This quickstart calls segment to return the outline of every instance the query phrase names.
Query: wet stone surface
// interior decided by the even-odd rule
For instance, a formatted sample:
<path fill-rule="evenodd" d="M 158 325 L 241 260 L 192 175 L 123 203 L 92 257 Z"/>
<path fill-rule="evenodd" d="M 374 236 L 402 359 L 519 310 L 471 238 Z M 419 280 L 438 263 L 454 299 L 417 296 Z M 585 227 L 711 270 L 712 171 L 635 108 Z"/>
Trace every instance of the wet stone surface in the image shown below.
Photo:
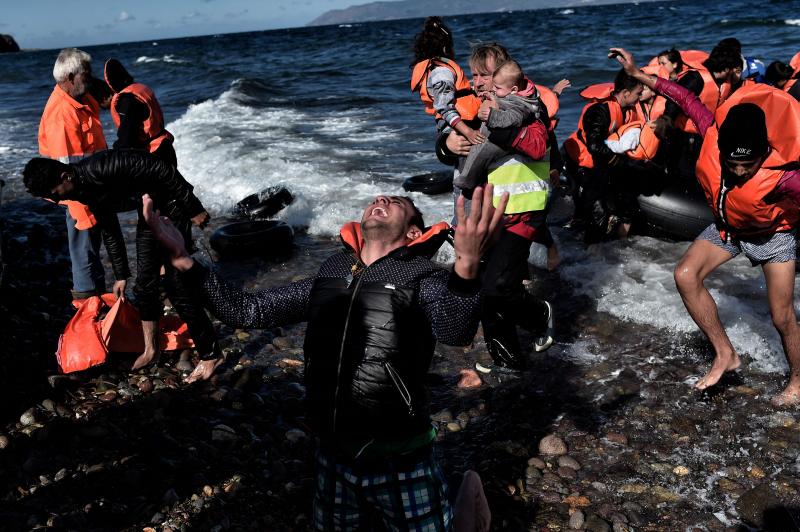
<path fill-rule="evenodd" d="M 311 517 L 313 436 L 304 420 L 303 324 L 263 331 L 237 329 L 215 323 L 228 359 L 210 382 L 187 386 L 182 379 L 197 361 L 188 353 L 165 353 L 159 366 L 130 374 L 130 357 L 112 356 L 107 364 L 76 375 L 57 375 L 52 353 L 69 315 L 68 271 L 62 213 L 30 205 L 31 213 L 6 218 L 16 237 L 5 243 L 4 257 L 19 257 L 7 266 L 1 301 L 5 354 L 0 361 L 2 421 L 0 428 L 0 520 L 7 529 L 136 530 L 308 530 Z M 557 275 L 535 270 L 536 290 L 555 304 L 559 343 L 544 354 L 531 355 L 530 369 L 519 378 L 466 391 L 456 388 L 459 370 L 489 360 L 480 332 L 470 348 L 438 346 L 429 378 L 434 423 L 439 427 L 437 454 L 455 495 L 463 471 L 474 468 L 484 481 L 495 530 L 735 530 L 741 526 L 774 528 L 798 519 L 800 485 L 797 455 L 800 439 L 797 411 L 775 412 L 765 399 L 780 388 L 779 378 L 744 369 L 741 382 L 703 395 L 693 392 L 685 379 L 702 373 L 709 360 L 709 347 L 697 337 L 680 337 L 613 319 L 582 297 L 576 297 Z M 287 262 L 246 261 L 217 264 L 225 277 L 249 289 L 267 288 L 311 274 L 337 245 L 308 239 Z M 8 303 L 24 296 L 29 305 L 18 308 Z"/>

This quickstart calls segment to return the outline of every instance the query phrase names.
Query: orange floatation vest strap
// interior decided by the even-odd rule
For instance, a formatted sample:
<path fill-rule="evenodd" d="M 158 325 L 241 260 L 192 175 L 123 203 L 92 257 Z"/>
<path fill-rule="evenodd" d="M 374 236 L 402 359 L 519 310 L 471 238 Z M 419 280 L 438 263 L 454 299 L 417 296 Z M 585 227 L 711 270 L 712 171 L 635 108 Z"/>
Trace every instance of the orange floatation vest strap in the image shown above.
<path fill-rule="evenodd" d="M 606 105 L 608 106 L 611 119 L 608 132 L 609 135 L 615 131 L 626 122 L 627 116 L 618 103 L 615 98 L 610 98 L 609 92 L 609 99 L 599 102 L 588 103 L 583 109 L 580 116 L 577 130 L 571 134 L 564 144 L 567 153 L 571 159 L 581 167 L 590 168 L 594 168 L 595 164 L 592 156 L 584 142 L 585 134 L 583 127 L 583 118 L 586 111 L 593 105 Z M 598 90 L 590 94 L 604 94 Z M 614 84 L 610 84 L 612 91 Z"/>
<path fill-rule="evenodd" d="M 361 228 L 361 223 L 352 221 L 344 224 L 340 231 L 340 238 L 344 245 L 355 252 L 359 257 L 364 245 L 364 240 Z M 451 228 L 447 222 L 442 221 L 435 224 L 426 229 L 418 238 L 408 243 L 407 247 L 423 244 L 428 241 L 444 232 L 448 231 Z"/>
<path fill-rule="evenodd" d="M 559 97 L 549 88 L 545 86 L 537 84 L 533 84 L 538 92 L 540 100 L 544 105 L 547 110 L 548 116 L 551 121 L 556 117 L 560 107 Z"/>
<path fill-rule="evenodd" d="M 413 69 L 410 83 L 411 91 L 420 93 L 421 100 L 425 105 L 426 113 L 442 118 L 434 109 L 432 98 L 428 95 L 427 81 L 430 71 L 437 67 L 447 67 L 455 74 L 455 106 L 462 120 L 471 120 L 476 117 L 480 106 L 480 101 L 472 88 L 469 80 L 464 72 L 456 62 L 447 58 L 439 58 L 433 58 L 418 62 Z"/>
<path fill-rule="evenodd" d="M 714 113 L 719 105 L 724 99 L 722 96 L 722 91 L 716 82 L 712 74 L 704 67 L 688 69 L 681 73 L 678 79 L 682 78 L 687 73 L 691 71 L 697 71 L 702 77 L 704 84 L 701 93 L 698 97 L 705 107 Z M 693 122 L 686 116 L 682 114 L 675 121 L 675 127 L 688 133 L 699 134 Z"/>
<path fill-rule="evenodd" d="M 165 139 L 171 141 L 175 138 L 164 127 L 163 114 L 159 104 L 152 90 L 146 85 L 139 83 L 132 83 L 113 96 L 111 101 L 110 112 L 115 125 L 118 129 L 121 122 L 121 118 L 117 110 L 118 99 L 120 94 L 131 94 L 148 108 L 148 117 L 143 123 L 144 134 L 149 146 L 150 153 L 154 153 Z"/>
<path fill-rule="evenodd" d="M 625 155 L 631 159 L 640 160 L 652 160 L 657 153 L 660 141 L 652 129 L 645 120 L 634 120 L 624 124 L 608 137 L 611 140 L 618 141 L 625 132 L 632 128 L 640 128 L 639 145 L 633 150 L 626 151 Z"/>
<path fill-rule="evenodd" d="M 708 202 L 721 226 L 720 232 L 724 239 L 727 235 L 726 227 L 733 229 L 737 235 L 766 235 L 796 227 L 800 217 L 797 206 L 788 199 L 780 199 L 776 202 L 764 200 L 772 192 L 785 171 L 787 165 L 800 163 L 800 144 L 796 140 L 800 134 L 800 104 L 794 98 L 782 91 L 765 84 L 751 84 L 738 89 L 715 113 L 715 126 L 707 130 L 696 169 L 697 178 L 704 190 Z M 718 144 L 718 125 L 724 122 L 728 112 L 732 107 L 742 103 L 755 103 L 765 112 L 768 138 L 771 151 L 759 170 L 751 179 L 728 190 L 723 205 L 719 204 L 722 177 L 720 155 Z"/>

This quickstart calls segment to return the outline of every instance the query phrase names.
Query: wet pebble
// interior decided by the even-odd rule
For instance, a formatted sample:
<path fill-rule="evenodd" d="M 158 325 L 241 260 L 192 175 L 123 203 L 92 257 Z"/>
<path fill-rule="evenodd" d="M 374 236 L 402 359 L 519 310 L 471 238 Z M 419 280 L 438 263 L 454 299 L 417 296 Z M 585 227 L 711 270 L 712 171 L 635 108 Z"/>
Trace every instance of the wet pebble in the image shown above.
<path fill-rule="evenodd" d="M 554 434 L 551 434 L 544 437 L 539 443 L 539 451 L 541 455 L 552 456 L 563 455 L 568 452 L 567 447 L 563 440 Z"/>
<path fill-rule="evenodd" d="M 562 467 L 564 466 L 558 468 L 557 472 L 559 476 L 565 479 L 573 480 L 577 478 L 577 474 L 576 470 L 570 467 Z"/>
<path fill-rule="evenodd" d="M 212 441 L 223 442 L 230 442 L 238 440 L 238 437 L 234 429 L 224 424 L 220 424 L 215 426 L 212 430 Z"/>
<path fill-rule="evenodd" d="M 451 410 L 444 409 L 432 415 L 431 418 L 434 422 L 441 423 L 446 423 L 454 420 Z"/>
<path fill-rule="evenodd" d="M 583 528 L 585 521 L 585 517 L 584 513 L 580 510 L 576 509 L 570 516 L 568 524 L 571 529 L 579 530 Z"/>
<path fill-rule="evenodd" d="M 30 408 L 21 415 L 19 420 L 22 426 L 29 426 L 37 422 L 36 415 L 36 408 Z"/>
<path fill-rule="evenodd" d="M 612 528 L 613 532 L 631 532 L 631 528 L 625 523 L 618 521 L 616 521 L 612 523 Z"/>
<path fill-rule="evenodd" d="M 214 489 L 209 485 L 205 485 L 202 490 L 205 497 L 212 497 L 214 493 Z"/>
<path fill-rule="evenodd" d="M 153 391 L 154 386 L 151 380 L 146 377 L 141 377 L 137 383 L 137 387 L 142 394 L 147 394 Z"/>
<path fill-rule="evenodd" d="M 572 469 L 576 471 L 581 469 L 581 465 L 577 460 L 570 456 L 566 455 L 558 457 L 558 465 L 561 467 L 567 467 Z"/>
<path fill-rule="evenodd" d="M 542 502 L 554 504 L 560 503 L 562 498 L 560 494 L 555 492 L 547 491 L 541 494 L 539 498 Z"/>
<path fill-rule="evenodd" d="M 288 441 L 292 443 L 296 443 L 302 440 L 306 439 L 307 436 L 305 432 L 296 428 L 288 430 L 285 434 L 285 436 Z"/>
<path fill-rule="evenodd" d="M 612 528 L 608 523 L 601 518 L 595 514 L 591 514 L 586 520 L 584 527 L 586 531 L 595 532 L 611 532 Z"/>
<path fill-rule="evenodd" d="M 447 430 L 451 432 L 457 432 L 461 430 L 462 428 L 461 424 L 457 422 L 453 421 L 452 422 L 448 422 L 446 425 Z"/>
<path fill-rule="evenodd" d="M 56 410 L 56 404 L 54 400 L 47 398 L 49 399 L 44 399 L 41 404 L 42 408 L 46 411 L 51 412 L 55 412 Z"/>
<path fill-rule="evenodd" d="M 0 450 L 7 448 L 10 442 L 8 437 L 5 435 L 0 434 Z"/>
<path fill-rule="evenodd" d="M 680 476 L 685 476 L 689 474 L 690 470 L 685 466 L 680 466 L 674 467 L 673 472 L 674 474 Z"/>
<path fill-rule="evenodd" d="M 526 468 L 525 475 L 526 473 L 526 478 L 531 479 L 536 479 L 541 478 L 541 474 L 538 468 L 537 468 L 533 466 L 529 466 Z"/>
<path fill-rule="evenodd" d="M 620 433 L 610 432 L 605 435 L 605 438 L 609 441 L 621 445 L 628 445 L 628 439 L 626 435 Z"/>
<path fill-rule="evenodd" d="M 281 350 L 290 349 L 294 347 L 294 345 L 290 338 L 286 337 L 278 336 L 273 339 L 271 343 L 277 349 Z"/>
<path fill-rule="evenodd" d="M 99 397 L 100 401 L 108 403 L 112 402 L 116 400 L 118 396 L 118 394 L 116 390 L 109 390 L 100 395 Z"/>
<path fill-rule="evenodd" d="M 543 470 L 547 468 L 547 464 L 541 459 L 537 457 L 533 457 L 528 460 L 528 465 L 534 466 L 535 467 L 541 470 Z"/>

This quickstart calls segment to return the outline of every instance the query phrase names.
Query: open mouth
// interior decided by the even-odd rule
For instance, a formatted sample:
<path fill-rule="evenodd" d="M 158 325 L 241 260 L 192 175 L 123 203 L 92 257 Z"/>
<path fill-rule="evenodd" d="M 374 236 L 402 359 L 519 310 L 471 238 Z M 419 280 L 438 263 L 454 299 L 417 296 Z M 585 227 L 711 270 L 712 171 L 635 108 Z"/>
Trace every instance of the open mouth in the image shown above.
<path fill-rule="evenodd" d="M 388 217 L 388 214 L 385 208 L 379 206 L 375 206 L 371 212 L 371 215 L 376 215 L 380 217 Z"/>

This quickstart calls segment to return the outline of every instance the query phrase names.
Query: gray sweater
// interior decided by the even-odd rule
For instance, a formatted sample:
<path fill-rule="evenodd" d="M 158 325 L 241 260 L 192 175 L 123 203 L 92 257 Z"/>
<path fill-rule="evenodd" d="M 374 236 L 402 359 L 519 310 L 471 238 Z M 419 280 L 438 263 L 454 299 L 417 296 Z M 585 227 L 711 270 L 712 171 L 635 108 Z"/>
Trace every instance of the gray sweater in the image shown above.
<path fill-rule="evenodd" d="M 530 97 L 523 97 L 515 94 L 511 94 L 497 100 L 498 107 L 491 110 L 488 119 L 481 127 L 481 133 L 488 138 L 484 143 L 472 146 L 469 154 L 466 158 L 462 158 L 454 177 L 454 185 L 463 189 L 472 189 L 487 181 L 488 168 L 491 163 L 511 153 L 488 140 L 489 132 L 497 129 L 522 127 L 533 118 L 538 117 L 541 104 L 537 94 Z"/>

